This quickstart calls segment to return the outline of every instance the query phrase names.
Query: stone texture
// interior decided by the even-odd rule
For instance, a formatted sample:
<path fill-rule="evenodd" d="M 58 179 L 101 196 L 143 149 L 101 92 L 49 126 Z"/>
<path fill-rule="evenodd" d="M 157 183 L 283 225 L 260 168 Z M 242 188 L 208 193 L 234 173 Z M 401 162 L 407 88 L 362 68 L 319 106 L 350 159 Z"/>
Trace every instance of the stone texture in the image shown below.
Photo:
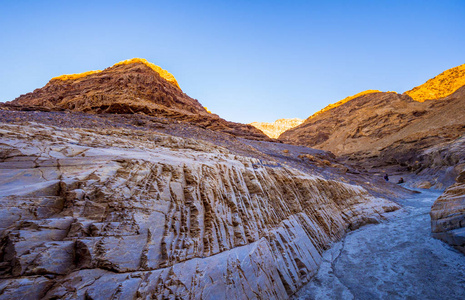
<path fill-rule="evenodd" d="M 29 299 L 50 298 L 70 299 L 199 298 L 203 299 L 232 298 L 256 298 L 285 299 L 296 291 L 316 273 L 322 252 L 349 230 L 381 219 L 383 213 L 398 209 L 397 204 L 372 196 L 362 187 L 303 173 L 294 169 L 233 154 L 224 148 L 203 141 L 180 138 L 152 132 L 123 129 L 66 129 L 34 123 L 20 125 L 0 124 L 0 299 L 22 296 Z"/>
<path fill-rule="evenodd" d="M 433 237 L 440 239 L 450 244 L 465 253 L 465 170 L 457 178 L 457 183 L 447 188 L 441 196 L 436 200 L 431 209 L 430 215 L 431 217 L 431 229 Z"/>

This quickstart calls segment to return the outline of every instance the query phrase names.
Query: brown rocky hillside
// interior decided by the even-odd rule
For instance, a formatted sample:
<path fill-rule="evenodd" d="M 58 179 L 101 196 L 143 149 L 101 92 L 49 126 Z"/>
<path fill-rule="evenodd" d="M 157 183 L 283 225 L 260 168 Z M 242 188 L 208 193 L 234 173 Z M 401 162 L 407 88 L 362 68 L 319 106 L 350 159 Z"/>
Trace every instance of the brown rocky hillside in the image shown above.
<path fill-rule="evenodd" d="M 445 71 L 421 85 L 414 88 L 406 92 L 405 93 L 417 101 L 422 102 L 427 100 L 431 100 L 443 98 L 452 94 L 461 87 L 465 85 L 465 64 L 464 64 Z"/>
<path fill-rule="evenodd" d="M 430 149 L 453 142 L 465 133 L 465 87 L 462 86 L 449 95 L 435 100 L 420 102 L 422 99 L 414 99 L 406 93 L 401 95 L 393 92 L 383 93 L 379 92 L 362 95 L 309 118 L 302 124 L 283 133 L 279 139 L 285 142 L 312 147 L 333 152 L 370 168 L 374 167 L 401 166 L 406 171 L 427 169 L 431 164 L 438 165 L 438 162 L 431 161 L 425 153 Z M 452 79 L 446 82 L 460 82 L 464 77 L 459 78 L 456 71 L 447 71 L 436 77 L 445 82 L 444 74 L 454 74 Z M 447 84 L 437 95 L 447 95 L 451 85 Z M 456 162 L 443 161 L 445 166 L 453 167 Z M 420 91 L 426 88 L 421 87 L 412 90 Z M 427 85 L 432 85 L 435 80 L 431 80 Z"/>
<path fill-rule="evenodd" d="M 169 120 L 185 122 L 213 130 L 231 134 L 240 137 L 263 140 L 270 140 L 268 137 L 251 125 L 229 122 L 214 114 L 207 112 L 203 106 L 196 100 L 183 93 L 173 75 L 157 66 L 142 59 L 131 59 L 116 64 L 102 71 L 92 71 L 79 74 L 64 75 L 53 78 L 45 86 L 30 93 L 21 96 L 12 101 L 2 105 L 2 109 L 20 110 L 70 111 L 103 114 L 128 114 L 132 115 L 141 114 L 159 117 L 165 117 Z"/>

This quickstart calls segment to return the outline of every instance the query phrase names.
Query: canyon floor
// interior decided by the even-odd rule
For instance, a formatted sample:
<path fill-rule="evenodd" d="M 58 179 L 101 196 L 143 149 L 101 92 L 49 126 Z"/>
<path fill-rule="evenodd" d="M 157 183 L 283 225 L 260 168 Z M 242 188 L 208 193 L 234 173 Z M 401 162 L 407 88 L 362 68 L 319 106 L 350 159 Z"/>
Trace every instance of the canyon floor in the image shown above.
<path fill-rule="evenodd" d="M 448 245 L 431 237 L 429 208 L 441 193 L 437 191 L 422 190 L 421 193 L 411 198 L 398 201 L 404 208 L 393 213 L 388 220 L 380 224 L 366 226 L 350 233 L 341 241 L 323 254 L 323 262 L 318 273 L 311 282 L 306 285 L 296 294 L 295 299 L 465 299 L 465 262 L 461 253 Z"/>

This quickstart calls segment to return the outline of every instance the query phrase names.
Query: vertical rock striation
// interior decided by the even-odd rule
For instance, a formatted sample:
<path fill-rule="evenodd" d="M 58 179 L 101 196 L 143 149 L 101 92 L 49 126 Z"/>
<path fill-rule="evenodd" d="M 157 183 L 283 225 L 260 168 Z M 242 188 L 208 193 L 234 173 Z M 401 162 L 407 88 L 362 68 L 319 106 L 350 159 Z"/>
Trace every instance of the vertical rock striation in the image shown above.
<path fill-rule="evenodd" d="M 431 217 L 431 229 L 433 237 L 440 239 L 460 250 L 461 252 L 465 253 L 465 171 L 463 171 L 457 178 L 457 183 L 448 187 L 440 197 L 436 200 L 431 209 L 430 215 Z"/>
<path fill-rule="evenodd" d="M 260 160 L 232 155 L 225 149 L 205 142 L 125 129 L 102 130 L 64 129 L 36 124 L 14 125 L 2 124 L 0 146 L 0 300 L 13 297 L 67 299 L 125 299 L 146 298 L 169 299 L 181 298 L 210 299 L 224 298 L 239 299 L 253 298 L 285 299 L 295 292 L 316 273 L 323 251 L 344 235 L 347 230 L 378 221 L 384 212 L 398 209 L 397 204 L 370 196 L 363 188 L 306 174 L 290 168 L 265 166 Z"/>

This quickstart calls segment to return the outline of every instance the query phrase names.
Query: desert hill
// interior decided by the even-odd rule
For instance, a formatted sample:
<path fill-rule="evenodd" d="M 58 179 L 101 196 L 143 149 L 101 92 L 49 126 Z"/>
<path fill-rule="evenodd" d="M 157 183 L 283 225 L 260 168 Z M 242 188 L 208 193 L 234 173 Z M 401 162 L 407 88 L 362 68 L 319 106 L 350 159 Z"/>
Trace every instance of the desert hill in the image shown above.
<path fill-rule="evenodd" d="M 260 130 L 268 136 L 272 138 L 278 138 L 280 134 L 303 123 L 304 120 L 297 118 L 294 118 L 290 119 L 279 119 L 274 122 L 271 123 L 267 122 L 253 122 L 249 124 L 253 126 Z"/>
<path fill-rule="evenodd" d="M 428 100 L 440 99 L 446 97 L 450 95 L 456 91 L 461 87 L 465 85 L 465 64 L 449 69 L 429 80 L 423 84 L 412 89 L 404 93 L 411 97 L 415 100 L 421 102 Z"/>
<path fill-rule="evenodd" d="M 403 167 L 403 171 L 408 171 L 426 169 L 429 165 L 422 164 L 422 160 L 428 164 L 432 163 L 425 154 L 428 149 L 449 143 L 461 137 L 465 131 L 465 87 L 455 88 L 465 79 L 463 65 L 440 74 L 426 83 L 403 94 L 377 92 L 364 94 L 327 109 L 310 117 L 302 124 L 285 132 L 278 138 L 282 141 L 329 151 L 370 168 L 384 168 L 390 166 Z M 426 90 L 435 90 L 431 87 L 437 87 L 433 95 L 445 97 L 427 100 Z M 447 166 L 454 166 L 457 162 L 450 162 Z"/>
<path fill-rule="evenodd" d="M 91 71 L 79 74 L 64 75 L 53 78 L 43 87 L 32 92 L 21 96 L 12 101 L 2 105 L 3 109 L 18 110 L 36 110 L 81 112 L 99 114 L 127 114 L 136 116 L 141 114 L 158 117 L 163 117 L 174 122 L 184 122 L 196 125 L 200 127 L 231 134 L 235 136 L 263 140 L 270 140 L 267 136 L 252 126 L 227 121 L 214 114 L 207 112 L 203 106 L 196 100 L 183 93 L 173 75 L 159 67 L 143 59 L 136 58 L 120 62 L 102 71 Z"/>

